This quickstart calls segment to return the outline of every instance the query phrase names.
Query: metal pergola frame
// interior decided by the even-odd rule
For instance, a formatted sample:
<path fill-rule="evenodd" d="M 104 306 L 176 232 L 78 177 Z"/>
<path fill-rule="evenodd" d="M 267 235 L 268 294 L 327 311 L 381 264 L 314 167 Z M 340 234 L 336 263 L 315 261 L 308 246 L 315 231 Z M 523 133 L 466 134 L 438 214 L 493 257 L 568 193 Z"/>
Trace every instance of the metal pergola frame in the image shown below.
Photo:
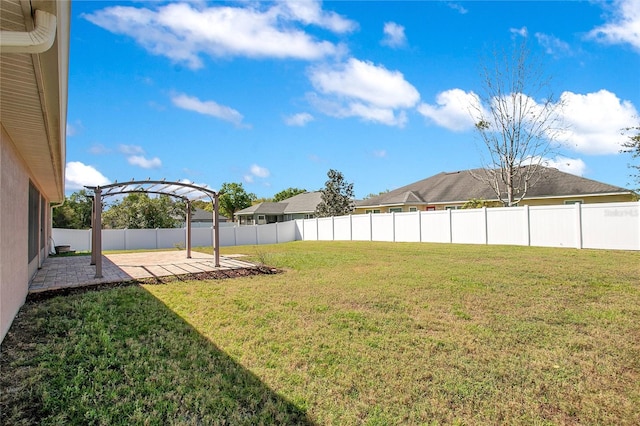
<path fill-rule="evenodd" d="M 100 186 L 84 186 L 93 192 L 92 225 L 91 265 L 96 265 L 95 278 L 102 278 L 102 197 L 133 193 L 142 193 L 166 195 L 183 200 L 186 204 L 186 242 L 187 258 L 191 258 L 191 202 L 209 198 L 213 206 L 212 244 L 216 267 L 220 267 L 219 252 L 219 193 L 206 187 L 187 182 L 174 182 L 163 180 L 133 180 L 121 183 L 115 182 L 111 184 Z"/>

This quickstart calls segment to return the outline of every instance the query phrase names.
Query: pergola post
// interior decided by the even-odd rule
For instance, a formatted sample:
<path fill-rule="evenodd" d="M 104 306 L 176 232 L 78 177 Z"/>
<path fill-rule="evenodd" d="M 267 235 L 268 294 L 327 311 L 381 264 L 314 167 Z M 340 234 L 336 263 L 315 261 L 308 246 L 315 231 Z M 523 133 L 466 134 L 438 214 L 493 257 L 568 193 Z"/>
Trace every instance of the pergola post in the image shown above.
<path fill-rule="evenodd" d="M 213 237 L 213 243 L 215 263 L 215 267 L 220 267 L 219 240 L 220 242 L 219 235 L 219 194 L 215 192 L 214 198 L 213 227 L 214 234 Z"/>
<path fill-rule="evenodd" d="M 92 202 L 91 221 L 91 258 L 90 265 L 96 265 L 96 261 L 95 246 L 96 248 L 95 239 L 95 234 L 96 236 L 95 227 L 95 220 L 96 210 L 95 197 L 91 197 Z"/>
<path fill-rule="evenodd" d="M 186 242 L 187 258 L 191 258 L 191 247 L 192 249 L 191 241 L 192 237 L 191 228 L 191 204 L 190 200 L 186 200 Z"/>
<path fill-rule="evenodd" d="M 102 278 L 102 253 L 101 232 L 102 228 L 101 215 L 102 210 L 101 195 L 101 187 L 96 187 L 94 191 L 95 219 L 93 230 L 94 234 L 94 246 L 93 251 L 95 251 L 95 263 L 96 269 L 95 278 Z"/>

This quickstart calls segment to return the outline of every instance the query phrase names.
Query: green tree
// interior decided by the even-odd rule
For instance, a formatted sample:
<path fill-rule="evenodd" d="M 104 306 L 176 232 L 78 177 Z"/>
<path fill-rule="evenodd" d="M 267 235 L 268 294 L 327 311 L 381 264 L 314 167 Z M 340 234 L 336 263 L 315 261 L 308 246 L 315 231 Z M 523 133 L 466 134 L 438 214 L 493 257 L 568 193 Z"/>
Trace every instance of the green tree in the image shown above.
<path fill-rule="evenodd" d="M 489 207 L 489 203 L 485 200 L 484 199 L 480 199 L 472 198 L 465 202 L 461 208 L 464 209 L 473 209 L 485 207 Z"/>
<path fill-rule="evenodd" d="M 91 226 L 92 204 L 92 197 L 87 194 L 86 190 L 82 189 L 65 198 L 65 202 L 60 206 L 53 209 L 52 218 L 53 228 L 79 229 L 89 229 Z"/>
<path fill-rule="evenodd" d="M 345 181 L 342 173 L 336 170 L 330 169 L 327 174 L 329 180 L 325 181 L 325 186 L 321 191 L 321 200 L 316 209 L 316 215 L 319 217 L 324 217 L 339 216 L 351 213 L 355 207 L 354 199 L 353 183 L 348 183 Z"/>
<path fill-rule="evenodd" d="M 561 109 L 563 102 L 554 98 L 550 91 L 549 79 L 544 75 L 540 62 L 530 54 L 525 40 L 509 53 L 496 53 L 491 61 L 482 66 L 482 87 L 477 104 L 472 107 L 471 113 L 475 121 L 475 128 L 486 149 L 487 155 L 482 159 L 483 166 L 482 171 L 474 176 L 488 185 L 505 206 L 513 206 L 523 199 L 529 190 L 543 177 L 545 164 L 552 152 L 553 147 L 562 134 L 563 128 Z"/>
<path fill-rule="evenodd" d="M 640 159 L 640 124 L 635 127 L 630 127 L 623 130 L 629 136 L 629 140 L 623 143 L 621 152 L 631 154 L 633 159 Z M 634 179 L 636 184 L 640 185 L 640 164 L 631 164 L 628 166 L 636 171 L 631 175 Z"/>
<path fill-rule="evenodd" d="M 213 212 L 213 205 L 210 201 L 200 200 L 196 200 L 191 202 L 192 210 L 193 212 L 197 208 L 210 212 Z"/>
<path fill-rule="evenodd" d="M 219 192 L 219 206 L 220 212 L 231 220 L 234 220 L 234 214 L 238 211 L 251 206 L 253 201 L 257 199 L 255 194 L 246 192 L 241 183 L 223 183 Z"/>
<path fill-rule="evenodd" d="M 115 203 L 106 209 L 103 214 L 103 223 L 106 228 L 151 229 L 156 228 L 173 228 L 181 226 L 185 219 L 185 211 L 186 207 L 184 202 L 175 202 L 167 195 L 161 195 L 155 198 L 151 198 L 145 193 L 133 193 L 128 195 L 121 201 Z"/>
<path fill-rule="evenodd" d="M 273 198 L 273 202 L 279 202 L 283 200 L 287 199 L 299 194 L 306 193 L 306 189 L 303 189 L 290 187 L 275 194 Z"/>

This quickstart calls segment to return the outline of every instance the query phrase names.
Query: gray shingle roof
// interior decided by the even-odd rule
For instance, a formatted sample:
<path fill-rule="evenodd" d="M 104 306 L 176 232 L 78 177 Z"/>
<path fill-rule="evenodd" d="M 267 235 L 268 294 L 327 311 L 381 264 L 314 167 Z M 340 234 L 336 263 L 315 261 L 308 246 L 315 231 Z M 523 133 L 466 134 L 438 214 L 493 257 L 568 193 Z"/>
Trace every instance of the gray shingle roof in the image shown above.
<path fill-rule="evenodd" d="M 206 210 L 200 208 L 196 208 L 191 217 L 192 222 L 212 222 L 213 220 L 213 213 Z M 219 213 L 219 220 L 227 220 L 227 218 Z"/>
<path fill-rule="evenodd" d="M 497 200 L 496 195 L 488 185 L 475 177 L 481 175 L 484 169 L 474 169 L 448 173 L 443 172 L 438 174 L 378 196 L 357 202 L 358 207 L 378 206 L 392 204 L 464 202 L 471 199 Z M 544 174 L 536 184 L 528 190 L 525 199 L 559 196 L 577 196 L 618 193 L 623 194 L 630 193 L 627 189 L 562 172 L 553 168 L 544 168 Z"/>
<path fill-rule="evenodd" d="M 271 214 L 272 215 L 292 214 L 301 213 L 311 213 L 315 212 L 317 206 L 321 200 L 321 191 L 316 191 L 314 192 L 308 192 L 296 195 L 277 203 L 271 202 L 263 202 L 249 207 L 236 212 L 236 215 Z"/>
<path fill-rule="evenodd" d="M 281 202 L 277 203 L 269 202 L 262 202 L 241 210 L 235 213 L 237 215 L 267 214 L 274 215 L 283 214 L 284 209 L 286 206 L 286 204 Z"/>
<path fill-rule="evenodd" d="M 282 203 L 287 203 L 284 212 L 285 214 L 304 213 L 311 213 L 315 212 L 317 206 L 322 200 L 322 193 L 318 190 L 313 192 L 306 192 L 289 198 L 282 201 Z"/>

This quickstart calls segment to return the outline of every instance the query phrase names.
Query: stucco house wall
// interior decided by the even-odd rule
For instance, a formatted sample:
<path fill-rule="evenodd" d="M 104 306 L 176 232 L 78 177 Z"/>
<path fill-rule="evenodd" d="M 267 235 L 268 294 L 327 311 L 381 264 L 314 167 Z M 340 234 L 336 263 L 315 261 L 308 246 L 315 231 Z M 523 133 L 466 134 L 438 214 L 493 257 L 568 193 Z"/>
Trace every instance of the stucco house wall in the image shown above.
<path fill-rule="evenodd" d="M 50 204 L 64 201 L 66 146 L 65 131 L 66 121 L 69 41 L 69 22 L 71 3 L 67 0 L 1 0 L 0 15 L 0 135 L 0 342 L 4 339 L 15 316 L 26 299 L 31 280 L 48 255 L 51 231 Z"/>
<path fill-rule="evenodd" d="M 0 138 L 0 307 L 0 341 L 4 338 L 13 319 L 24 302 L 27 294 L 29 281 L 28 252 L 28 242 L 26 237 L 28 233 L 28 215 L 24 213 L 28 210 L 29 179 L 26 167 L 19 157 L 3 127 Z"/>

